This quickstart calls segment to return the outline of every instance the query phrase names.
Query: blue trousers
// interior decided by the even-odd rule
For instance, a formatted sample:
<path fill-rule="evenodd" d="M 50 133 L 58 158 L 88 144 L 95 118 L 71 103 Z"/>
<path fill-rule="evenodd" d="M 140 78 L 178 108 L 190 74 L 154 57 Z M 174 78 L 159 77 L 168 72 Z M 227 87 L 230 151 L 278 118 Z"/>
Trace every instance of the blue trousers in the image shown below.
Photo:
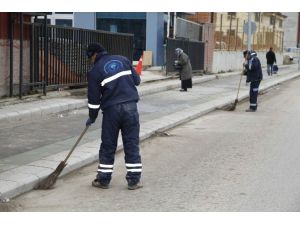
<path fill-rule="evenodd" d="M 252 81 L 250 84 L 250 94 L 249 92 L 250 98 L 250 108 L 256 110 L 257 108 L 257 101 L 258 93 L 259 89 L 260 81 Z"/>
<path fill-rule="evenodd" d="M 105 184 L 109 184 L 113 170 L 116 149 L 117 147 L 119 131 L 121 130 L 122 137 L 125 155 L 125 161 L 127 170 L 126 179 L 129 185 L 133 185 L 139 182 L 141 176 L 142 168 L 141 157 L 139 151 L 139 133 L 140 129 L 139 116 L 136 102 L 129 102 L 112 106 L 107 109 L 103 111 L 102 130 L 102 135 L 101 137 L 102 141 L 99 152 L 99 162 L 97 178 L 101 183 Z"/>
<path fill-rule="evenodd" d="M 273 64 L 267 64 L 267 71 L 268 75 L 272 75 L 273 73 Z"/>

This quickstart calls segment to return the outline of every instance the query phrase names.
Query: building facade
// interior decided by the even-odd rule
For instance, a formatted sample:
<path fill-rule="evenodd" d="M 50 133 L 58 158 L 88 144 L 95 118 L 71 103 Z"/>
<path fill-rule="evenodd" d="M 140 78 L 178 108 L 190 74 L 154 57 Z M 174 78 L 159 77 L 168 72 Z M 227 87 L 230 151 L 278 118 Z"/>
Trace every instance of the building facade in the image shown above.
<path fill-rule="evenodd" d="M 215 31 L 216 25 L 215 27 L 217 13 L 212 12 L 197 12 L 192 15 L 187 15 L 186 17 L 187 19 L 195 22 L 201 24 L 203 29 L 202 32 L 202 40 L 205 44 L 205 54 L 204 65 L 205 71 L 210 72 L 212 72 L 213 59 L 213 55 L 215 47 L 215 41 L 214 43 L 215 35 Z"/>
<path fill-rule="evenodd" d="M 254 34 L 251 36 L 252 48 L 259 51 L 267 50 L 272 46 L 276 50 L 282 50 L 284 46 L 282 46 L 284 34 L 283 23 L 287 17 L 283 14 L 278 12 L 253 12 L 255 13 L 250 13 L 251 21 L 255 23 L 256 30 Z M 248 13 L 244 12 L 224 12 L 222 13 L 217 13 L 216 20 L 216 35 L 215 37 L 216 49 L 223 50 L 239 50 L 247 48 L 247 36 L 244 32 L 244 28 L 245 24 L 248 20 Z"/>
<path fill-rule="evenodd" d="M 208 65 L 210 61 L 212 61 L 212 51 L 208 50 L 215 44 L 211 40 L 214 36 L 214 23 L 210 23 L 214 20 L 210 17 L 216 15 L 213 13 L 195 13 L 173 12 L 169 13 L 159 12 L 107 12 L 77 13 L 74 13 L 74 26 L 81 28 L 104 30 L 112 32 L 129 33 L 134 34 L 134 51 L 133 60 L 138 61 L 144 50 L 152 52 L 152 64 L 155 66 L 160 66 L 164 64 L 164 46 L 167 37 L 174 38 L 180 38 L 184 35 L 179 35 L 178 23 L 175 22 L 180 19 L 184 19 L 188 22 L 183 25 L 188 25 L 191 21 L 201 26 L 206 25 L 202 28 L 206 31 L 201 33 L 201 37 L 197 38 L 196 41 L 203 41 L 207 42 L 208 52 L 211 52 L 210 56 L 206 60 L 206 64 Z M 210 66 L 205 66 L 208 71 Z"/>
<path fill-rule="evenodd" d="M 52 25 L 56 25 L 68 27 L 73 27 L 74 25 L 74 13 L 72 12 L 50 12 L 52 13 L 47 13 L 47 23 Z M 39 16 L 38 15 L 38 20 L 43 20 L 43 17 Z M 32 19 L 34 19 L 33 17 Z"/>
<path fill-rule="evenodd" d="M 284 15 L 287 16 L 287 19 L 285 20 L 283 25 L 284 33 L 283 47 L 285 48 L 294 47 L 300 47 L 300 13 L 298 12 L 283 12 Z"/>
<path fill-rule="evenodd" d="M 163 65 L 163 60 L 164 48 L 163 46 L 165 37 L 164 32 L 165 17 L 164 13 L 128 12 L 94 12 L 88 13 L 74 12 L 74 27 L 89 29 L 103 30 L 113 32 L 126 33 L 130 33 L 134 34 L 134 53 L 133 58 L 136 62 L 141 56 L 143 51 L 147 50 L 152 51 L 153 59 L 152 58 L 153 65 L 158 66 Z"/>

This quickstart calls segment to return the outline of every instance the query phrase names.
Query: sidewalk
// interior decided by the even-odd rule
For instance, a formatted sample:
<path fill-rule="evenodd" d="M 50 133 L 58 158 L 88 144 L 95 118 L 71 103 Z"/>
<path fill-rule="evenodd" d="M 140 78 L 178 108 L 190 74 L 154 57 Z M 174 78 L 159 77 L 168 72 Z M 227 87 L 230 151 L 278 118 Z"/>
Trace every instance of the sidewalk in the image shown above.
<path fill-rule="evenodd" d="M 50 99 L 35 100 L 28 102 L 0 106 L 0 122 L 10 122 L 26 120 L 36 120 L 37 118 L 46 116 L 50 114 L 63 112 L 81 108 L 87 106 L 87 100 L 85 94 L 84 99 L 74 96 L 62 97 L 48 98 Z M 137 87 L 140 96 L 144 96 L 180 87 L 180 83 L 179 79 L 175 77 L 167 76 L 162 75 L 158 72 L 143 71 L 143 74 L 141 78 L 142 82 L 140 86 Z M 193 83 L 196 84 L 216 79 L 216 75 L 208 75 L 204 76 L 194 76 Z"/>
<path fill-rule="evenodd" d="M 193 83 L 200 85 L 195 85 L 191 91 L 183 94 L 171 89 L 178 87 L 180 84 L 178 80 L 171 80 L 163 81 L 149 85 L 142 85 L 139 90 L 143 97 L 140 102 L 141 122 L 141 126 L 140 139 L 141 141 L 155 134 L 166 130 L 232 103 L 236 96 L 236 88 L 238 81 L 237 73 L 230 73 L 217 76 L 225 78 L 216 80 L 214 75 L 193 78 Z M 67 154 L 71 145 L 77 137 L 77 136 L 60 143 L 55 143 L 47 146 L 43 149 L 47 154 L 36 161 L 33 156 L 37 153 L 41 154 L 41 149 L 38 149 L 11 157 L 4 158 L 0 162 L 5 168 L 0 174 L 0 198 L 9 197 L 14 197 L 27 191 L 31 190 L 38 181 L 48 176 L 56 168 L 59 163 Z M 79 168 L 95 161 L 98 159 L 98 148 L 100 143 L 99 136 L 99 130 L 92 130 L 88 141 L 79 146 L 70 158 L 69 163 L 61 175 L 64 175 Z M 260 87 L 261 92 L 275 85 L 300 76 L 300 71 L 298 71 L 293 67 L 286 67 L 285 72 L 282 70 L 279 75 L 265 78 Z M 85 106 L 87 100 L 67 98 L 67 103 L 58 103 L 57 109 L 64 109 L 61 104 L 67 105 L 76 100 L 77 105 Z M 249 86 L 245 86 L 243 81 L 239 100 L 248 98 Z M 46 103 L 55 105 L 58 99 L 48 99 Z M 39 110 L 46 110 L 47 104 L 44 104 Z M 21 162 L 20 164 L 15 165 L 17 156 Z M 21 115 L 24 110 L 31 111 L 25 108 L 16 114 Z M 122 148 L 121 139 L 118 144 L 118 149 Z M 25 104 L 35 104 L 36 102 L 24 103 L 23 108 Z M 149 94 L 154 88 L 155 86 L 156 90 Z M 7 110 L 8 105 L 6 108 L 0 110 Z M 37 115 L 42 116 L 42 112 Z M 58 152 L 57 148 L 61 148 Z M 161 92 L 156 91 L 161 89 Z M 72 109 L 72 107 L 66 109 Z M 12 168 L 7 167 L 8 165 Z"/>

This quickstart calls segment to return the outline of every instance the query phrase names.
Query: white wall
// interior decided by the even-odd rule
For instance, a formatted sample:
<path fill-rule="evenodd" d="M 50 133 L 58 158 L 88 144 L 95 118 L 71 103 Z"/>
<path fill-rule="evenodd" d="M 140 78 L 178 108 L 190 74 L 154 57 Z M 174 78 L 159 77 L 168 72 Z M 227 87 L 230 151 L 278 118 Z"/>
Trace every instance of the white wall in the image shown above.
<path fill-rule="evenodd" d="M 283 46 L 284 48 L 289 47 L 296 47 L 297 45 L 297 36 L 298 18 L 298 12 L 283 12 L 283 14 L 287 16 L 286 20 L 285 20 L 283 25 L 284 29 L 284 37 Z"/>
<path fill-rule="evenodd" d="M 222 72 L 235 71 L 242 70 L 242 65 L 244 60 L 242 51 L 214 51 L 212 72 L 215 73 Z M 257 52 L 260 60 L 263 67 L 266 66 L 266 52 Z M 282 53 L 276 53 L 275 51 L 278 65 L 282 65 L 283 63 L 283 57 Z"/>

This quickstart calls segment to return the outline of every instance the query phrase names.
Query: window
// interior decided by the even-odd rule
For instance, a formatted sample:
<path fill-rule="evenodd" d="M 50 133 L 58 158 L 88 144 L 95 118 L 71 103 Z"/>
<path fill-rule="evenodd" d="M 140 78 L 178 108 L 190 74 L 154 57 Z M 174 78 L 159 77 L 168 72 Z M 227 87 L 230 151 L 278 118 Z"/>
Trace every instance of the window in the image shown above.
<path fill-rule="evenodd" d="M 210 22 L 213 23 L 214 23 L 214 18 L 215 14 L 213 12 L 211 13 L 210 14 Z"/>
<path fill-rule="evenodd" d="M 118 28 L 117 25 L 111 24 L 110 27 L 110 32 L 118 32 Z"/>
<path fill-rule="evenodd" d="M 270 19 L 270 25 L 275 25 L 275 16 L 271 16 Z"/>
<path fill-rule="evenodd" d="M 45 23 L 45 19 L 41 17 L 36 18 L 36 19 L 33 17 L 32 16 L 32 21 L 35 23 L 40 23 L 44 24 Z M 51 24 L 51 20 L 47 18 L 47 24 Z"/>
<path fill-rule="evenodd" d="M 32 20 L 36 23 L 40 23 L 44 24 L 45 20 L 40 18 L 36 18 L 38 19 L 34 19 Z M 47 19 L 47 23 L 48 25 L 51 24 L 51 20 L 49 19 Z"/>
<path fill-rule="evenodd" d="M 283 21 L 281 19 L 279 22 L 279 26 L 281 29 L 283 25 Z"/>
<path fill-rule="evenodd" d="M 230 19 L 230 18 L 235 19 L 236 17 L 236 12 L 228 12 L 227 14 L 227 18 Z"/>
<path fill-rule="evenodd" d="M 72 27 L 72 20 L 70 19 L 56 19 L 55 21 L 56 25 L 68 27 Z"/>
<path fill-rule="evenodd" d="M 115 32 L 127 33 L 134 34 L 134 47 L 133 60 L 138 61 L 143 52 L 146 48 L 146 19 L 128 19 L 120 18 L 120 16 L 125 16 L 122 14 L 115 14 L 119 16 L 119 18 L 97 18 L 97 29 L 102 30 L 108 31 Z M 128 15 L 133 16 L 133 13 Z"/>
<path fill-rule="evenodd" d="M 256 12 L 255 15 L 255 22 L 260 22 L 261 13 L 260 12 Z"/>
<path fill-rule="evenodd" d="M 235 30 L 227 30 L 227 34 L 230 36 L 235 36 Z"/>

